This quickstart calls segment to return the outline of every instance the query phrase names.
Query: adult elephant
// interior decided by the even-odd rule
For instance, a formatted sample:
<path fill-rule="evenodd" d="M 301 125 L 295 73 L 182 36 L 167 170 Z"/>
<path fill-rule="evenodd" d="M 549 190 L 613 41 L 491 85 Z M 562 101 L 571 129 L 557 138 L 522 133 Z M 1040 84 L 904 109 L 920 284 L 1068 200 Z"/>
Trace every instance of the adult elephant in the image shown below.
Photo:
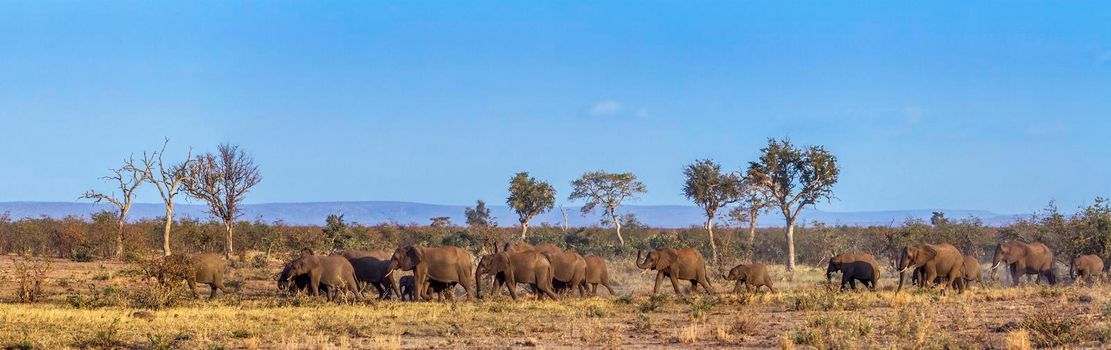
<path fill-rule="evenodd" d="M 584 288 L 589 287 L 592 296 L 597 295 L 598 284 L 604 286 L 612 297 L 615 293 L 609 282 L 608 268 L 605 260 L 600 257 L 592 255 L 587 255 L 584 259 L 586 263 L 586 272 L 583 284 Z"/>
<path fill-rule="evenodd" d="M 681 294 L 678 281 L 683 280 L 690 281 L 692 293 L 699 286 L 703 287 L 707 293 L 715 293 L 714 289 L 709 281 L 704 258 L 699 251 L 690 248 L 680 249 L 662 248 L 648 253 L 641 261 L 642 251 L 638 250 L 636 265 L 639 269 L 650 270 L 656 270 L 657 274 L 652 294 L 658 294 L 660 286 L 665 277 L 669 278 L 676 294 Z"/>
<path fill-rule="evenodd" d="M 753 291 L 758 291 L 761 286 L 766 286 L 772 293 L 777 292 L 773 286 L 771 277 L 767 270 L 767 266 L 763 264 L 740 264 L 731 269 L 725 279 L 728 280 L 737 281 L 733 290 L 734 294 L 738 292 L 743 284 L 746 291 L 752 286 Z"/>
<path fill-rule="evenodd" d="M 553 270 L 552 281 L 554 290 L 558 293 L 575 288 L 577 288 L 581 297 L 585 295 L 585 288 L 582 283 L 585 279 L 587 263 L 583 257 L 577 253 L 568 251 L 569 252 L 551 253 L 541 253 L 549 260 Z"/>
<path fill-rule="evenodd" d="M 991 269 L 993 278 L 995 277 L 997 268 L 1001 265 L 1006 265 L 1010 273 L 1013 285 L 1018 285 L 1022 276 L 1026 275 L 1035 275 L 1035 284 L 1043 277 L 1052 285 L 1056 285 L 1056 277 L 1054 265 L 1054 254 L 1047 246 L 1039 242 L 1029 243 L 1029 244 L 1017 241 L 1006 241 L 996 246 Z"/>
<path fill-rule="evenodd" d="M 865 262 L 872 266 L 873 274 L 873 283 L 878 283 L 881 273 L 880 265 L 874 257 L 873 255 L 864 253 L 853 254 L 843 253 L 831 257 L 829 260 L 829 264 L 826 275 L 827 278 L 827 282 L 831 282 L 833 270 L 830 270 L 831 267 L 860 261 L 861 262 Z"/>
<path fill-rule="evenodd" d="M 560 248 L 554 244 L 546 243 L 539 244 L 534 246 L 524 242 L 514 244 L 508 242 L 504 244 L 502 251 L 511 252 L 517 252 L 534 251 L 543 254 L 557 254 L 563 252 Z"/>
<path fill-rule="evenodd" d="M 1096 255 L 1081 255 L 1072 260 L 1070 264 L 1070 277 L 1076 281 L 1081 283 L 1086 282 L 1090 283 L 1092 282 L 1099 281 L 1102 277 L 1104 269 L 1104 264 L 1101 258 Z"/>
<path fill-rule="evenodd" d="M 931 282 L 940 277 L 943 281 L 942 287 L 943 293 L 948 286 L 952 285 L 957 288 L 960 294 L 965 290 L 965 284 L 962 278 L 963 257 L 957 248 L 949 244 L 937 244 L 939 245 L 921 244 L 903 247 L 897 266 L 899 270 L 899 283 L 895 294 L 901 290 L 907 270 L 922 267 L 925 274 L 925 281 Z"/>
<path fill-rule="evenodd" d="M 827 268 L 827 280 L 831 278 L 833 272 L 842 272 L 840 288 L 842 290 L 849 288 L 856 290 L 856 282 L 860 282 L 866 287 L 874 291 L 876 288 L 876 281 L 878 274 L 873 264 L 863 260 L 857 259 L 839 259 L 835 256 L 828 261 Z"/>
<path fill-rule="evenodd" d="M 287 266 L 288 271 L 287 280 L 280 280 L 278 284 L 288 283 L 288 279 L 304 276 L 309 279 L 308 288 L 313 296 L 319 295 L 321 287 L 325 287 L 327 291 L 326 296 L 329 301 L 333 300 L 343 291 L 351 292 L 359 301 L 363 298 L 357 283 L 353 266 L 346 258 L 336 255 L 323 256 L 319 255 L 303 255 L 290 262 Z"/>
<path fill-rule="evenodd" d="M 517 300 L 516 283 L 525 283 L 533 286 L 538 292 L 538 296 L 547 296 L 554 300 L 559 300 L 553 289 L 552 278 L 554 270 L 548 258 L 539 253 L 532 251 L 522 252 L 502 252 L 483 256 L 480 260 L 478 266 L 475 270 L 475 280 L 481 280 L 483 275 L 495 275 L 495 292 L 504 282 L 512 299 Z M 475 295 L 480 297 L 480 286 Z"/>
<path fill-rule="evenodd" d="M 227 264 L 222 254 L 203 253 L 194 255 L 184 254 L 176 254 L 164 257 L 158 264 L 157 268 L 159 281 L 163 283 L 180 283 L 183 279 L 187 283 L 194 298 L 198 298 L 197 289 L 197 284 L 206 284 L 210 286 L 210 299 L 215 298 L 218 291 L 227 292 L 223 282 Z"/>
<path fill-rule="evenodd" d="M 391 256 L 388 252 L 382 251 L 368 251 L 348 250 L 338 252 L 331 254 L 344 257 L 351 263 L 354 269 L 357 282 L 367 284 L 374 287 L 378 291 L 379 299 L 386 299 L 391 297 L 400 295 L 398 280 L 398 275 L 390 273 L 389 263 Z"/>
<path fill-rule="evenodd" d="M 473 282 L 470 278 L 474 267 L 474 261 L 470 254 L 458 247 L 441 247 L 437 248 L 413 246 L 405 246 L 395 250 L 389 262 L 388 269 L 392 271 L 398 270 L 413 271 L 415 287 L 415 295 L 422 298 L 425 294 L 425 290 L 430 282 L 438 282 L 446 284 L 457 283 L 464 287 L 468 300 L 476 295 Z"/>

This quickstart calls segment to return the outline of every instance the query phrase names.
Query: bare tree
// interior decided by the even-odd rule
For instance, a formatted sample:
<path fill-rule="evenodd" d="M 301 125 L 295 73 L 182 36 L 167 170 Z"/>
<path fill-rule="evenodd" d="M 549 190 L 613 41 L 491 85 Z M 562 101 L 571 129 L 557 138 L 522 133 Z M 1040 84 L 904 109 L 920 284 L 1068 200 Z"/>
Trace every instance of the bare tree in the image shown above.
<path fill-rule="evenodd" d="M 536 179 L 529 176 L 528 172 L 518 172 L 510 181 L 509 190 L 510 194 L 507 198 L 507 204 L 511 208 L 519 215 L 519 222 L 522 228 L 521 235 L 521 239 L 524 240 L 529 226 L 529 221 L 536 216 L 552 209 L 554 202 L 555 190 L 548 182 Z"/>
<path fill-rule="evenodd" d="M 123 258 L 125 227 L 127 216 L 133 204 L 134 192 L 146 179 L 146 174 L 144 170 L 136 166 L 134 158 L 129 156 L 120 168 L 110 169 L 111 174 L 101 179 L 111 182 L 118 186 L 119 193 L 113 192 L 107 194 L 93 190 L 86 191 L 80 198 L 85 199 L 94 199 L 96 204 L 106 200 L 118 209 L 117 224 L 116 248 L 113 257 L 118 260 Z"/>
<path fill-rule="evenodd" d="M 795 267 L 794 227 L 799 214 L 806 206 L 815 204 L 819 199 L 833 199 L 832 186 L 838 181 L 839 171 L 836 162 L 836 158 L 821 146 L 811 146 L 804 148 L 797 148 L 788 140 L 769 139 L 766 147 L 762 149 L 759 161 L 749 163 L 748 173 L 753 183 L 765 189 L 782 212 L 786 222 L 787 260 L 787 269 L 792 275 Z"/>
<path fill-rule="evenodd" d="M 180 193 L 180 189 L 188 174 L 188 166 L 192 160 L 192 148 L 188 152 L 183 162 L 167 166 L 164 159 L 165 151 L 170 139 L 166 138 L 160 150 L 149 154 L 144 151 L 143 160 L 143 169 L 146 180 L 154 185 L 160 195 L 165 206 L 165 221 L 163 231 L 163 253 L 165 257 L 171 255 L 170 240 L 171 229 L 173 220 L 174 200 L 176 195 Z"/>
<path fill-rule="evenodd" d="M 187 175 L 183 185 L 185 190 L 191 196 L 207 203 L 211 214 L 223 221 L 226 231 L 225 255 L 229 260 L 233 258 L 234 249 L 233 242 L 234 220 L 241 215 L 241 204 L 247 192 L 261 181 L 261 174 L 252 157 L 237 145 L 220 144 L 217 154 L 207 153 L 195 157 L 188 167 Z"/>
<path fill-rule="evenodd" d="M 754 256 L 755 242 L 755 235 L 759 217 L 762 213 L 766 212 L 771 204 L 771 198 L 765 189 L 750 182 L 750 177 L 746 177 L 738 205 L 729 212 L 729 216 L 734 220 L 738 222 L 747 222 L 748 230 L 746 258 L 750 258 Z"/>
<path fill-rule="evenodd" d="M 683 193 L 688 199 L 704 210 L 706 217 L 704 227 L 707 231 L 709 240 L 712 250 L 714 264 L 721 266 L 721 258 L 717 248 L 713 230 L 713 225 L 719 209 L 739 200 L 742 192 L 743 181 L 740 176 L 732 173 L 728 174 L 721 172 L 721 165 L 709 159 L 702 159 L 686 166 L 683 171 L 685 178 Z"/>
<path fill-rule="evenodd" d="M 608 173 L 604 171 L 595 171 L 583 174 L 581 178 L 572 182 L 573 191 L 568 200 L 585 199 L 586 203 L 581 208 L 581 213 L 585 215 L 591 213 L 595 207 L 601 206 L 605 209 L 605 213 L 616 227 L 616 233 L 620 244 L 625 245 L 621 232 L 621 225 L 620 218 L 616 211 L 623 201 L 633 199 L 639 194 L 646 192 L 646 186 L 636 178 L 634 173 Z"/>

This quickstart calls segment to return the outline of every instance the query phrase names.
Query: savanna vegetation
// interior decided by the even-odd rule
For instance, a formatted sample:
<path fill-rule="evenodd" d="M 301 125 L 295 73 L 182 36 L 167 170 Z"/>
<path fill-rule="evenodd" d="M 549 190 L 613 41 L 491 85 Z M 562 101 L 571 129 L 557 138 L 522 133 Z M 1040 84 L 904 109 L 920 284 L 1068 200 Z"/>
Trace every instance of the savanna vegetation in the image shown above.
<path fill-rule="evenodd" d="M 518 227 L 498 227 L 483 200 L 466 209 L 464 224 L 437 216 L 424 223 L 350 223 L 340 212 L 323 218 L 318 226 L 241 219 L 239 205 L 262 177 L 258 166 L 242 147 L 221 144 L 215 153 L 188 154 L 176 164 L 163 159 L 166 148 L 127 160 L 104 178 L 116 191 L 88 191 L 81 197 L 114 205 L 89 217 L 0 218 L 0 347 L 21 349 L 86 348 L 401 348 L 456 347 L 631 348 L 683 346 L 845 349 L 1096 347 L 1111 339 L 1111 294 L 1100 280 L 1094 285 L 1072 284 L 1066 271 L 1072 258 L 1085 253 L 1111 259 L 1111 203 L 1102 198 L 1067 215 L 1050 202 L 1046 208 L 1003 226 L 988 226 L 976 217 L 951 218 L 938 211 L 929 221 L 909 219 L 899 224 L 862 227 L 798 221 L 800 212 L 832 196 L 839 172 L 835 158 L 821 146 L 797 147 L 788 141 L 772 139 L 757 160 L 731 171 L 707 158 L 684 167 L 683 194 L 706 212 L 706 222 L 680 229 L 645 227 L 634 215 L 620 215 L 620 206 L 649 190 L 633 173 L 591 171 L 574 181 L 568 200 L 584 202 L 582 215 L 602 215 L 598 226 L 576 227 L 531 222 L 537 214 L 556 208 L 556 193 L 549 183 L 522 171 L 509 179 L 507 203 L 518 216 Z M 503 250 L 506 243 L 523 243 L 603 258 L 616 294 L 586 297 L 571 293 L 555 301 L 527 297 L 513 303 L 501 292 L 473 301 L 408 302 L 376 298 L 366 289 L 361 300 L 345 294 L 333 301 L 277 289 L 279 271 L 308 252 L 369 251 L 393 252 L 398 247 L 457 247 L 477 258 Z M 948 243 L 985 266 L 1000 241 L 1042 242 L 1055 252 L 1060 284 L 1011 287 L 986 278 L 961 295 L 923 286 L 896 295 L 892 280 L 905 247 L 919 243 Z M 708 259 L 707 277 L 717 293 L 693 293 L 685 283 L 679 296 L 664 288 L 652 294 L 654 277 L 638 267 L 640 251 L 690 248 Z M 843 291 L 825 279 L 823 266 L 833 255 L 848 252 L 873 254 L 886 272 L 877 291 Z M 228 261 L 216 298 L 194 298 L 178 277 L 190 274 L 174 263 L 177 256 L 221 252 Z M 735 293 L 724 278 L 737 263 L 765 263 L 776 291 Z M 156 186 L 167 209 L 164 218 L 128 219 L 137 186 Z M 211 219 L 173 217 L 173 202 L 179 193 L 208 204 Z M 782 227 L 755 228 L 757 216 L 782 213 Z"/>

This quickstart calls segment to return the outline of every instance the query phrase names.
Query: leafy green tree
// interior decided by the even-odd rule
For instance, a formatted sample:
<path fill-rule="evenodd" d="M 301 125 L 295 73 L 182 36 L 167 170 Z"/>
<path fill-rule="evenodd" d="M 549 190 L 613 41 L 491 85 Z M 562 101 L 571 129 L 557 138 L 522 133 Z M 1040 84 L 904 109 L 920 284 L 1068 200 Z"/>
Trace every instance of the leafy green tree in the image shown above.
<path fill-rule="evenodd" d="M 749 164 L 748 175 L 754 184 L 763 188 L 771 195 L 773 201 L 783 214 L 786 225 L 785 234 L 787 249 L 787 270 L 793 274 L 795 267 L 794 229 L 799 214 L 807 205 L 813 205 L 822 199 L 833 199 L 832 186 L 838 182 L 839 170 L 835 157 L 822 146 L 813 146 L 798 148 L 787 139 L 779 140 L 773 138 L 768 140 L 767 146 L 762 149 L 760 159 Z"/>
<path fill-rule="evenodd" d="M 430 227 L 435 228 L 446 228 L 454 226 L 449 216 L 441 216 L 439 217 L 434 217 L 430 218 Z"/>
<path fill-rule="evenodd" d="M 722 172 L 720 164 L 716 163 L 710 159 L 702 159 L 686 166 L 683 171 L 685 178 L 683 189 L 684 196 L 703 209 L 706 216 L 706 221 L 704 225 L 711 248 L 714 262 L 719 263 L 720 257 L 713 231 L 713 226 L 718 210 L 730 204 L 740 200 L 743 189 L 744 181 L 735 174 Z"/>
<path fill-rule="evenodd" d="M 553 208 L 554 204 L 555 192 L 554 188 L 547 182 L 530 177 L 528 172 L 519 172 L 510 180 L 509 191 L 509 195 L 507 198 L 507 204 L 511 208 L 518 214 L 521 227 L 521 240 L 525 240 L 529 225 L 529 221 L 536 216 L 545 212 Z"/>
<path fill-rule="evenodd" d="M 328 246 L 332 251 L 336 251 L 350 248 L 349 244 L 354 236 L 346 223 L 343 214 L 338 215 L 334 214 L 329 214 L 326 219 L 326 223 L 322 230 L 323 235 L 329 241 Z"/>
<path fill-rule="evenodd" d="M 646 193 L 646 186 L 638 180 L 633 173 L 610 173 L 601 170 L 584 173 L 582 177 L 572 182 L 573 191 L 568 199 L 572 201 L 583 198 L 586 202 L 581 208 L 581 213 L 585 215 L 590 213 L 597 207 L 603 207 L 604 215 L 608 216 L 616 227 L 616 234 L 621 246 L 625 246 L 621 231 L 622 226 L 616 209 L 625 201 L 635 199 L 638 194 Z"/>
<path fill-rule="evenodd" d="M 949 225 L 951 223 L 949 219 L 945 217 L 944 212 L 933 212 L 930 221 L 931 225 L 937 227 Z"/>
<path fill-rule="evenodd" d="M 465 208 L 466 223 L 469 227 L 480 228 L 492 228 L 497 226 L 496 220 L 493 216 L 483 200 L 477 200 L 475 208 L 469 207 Z"/>

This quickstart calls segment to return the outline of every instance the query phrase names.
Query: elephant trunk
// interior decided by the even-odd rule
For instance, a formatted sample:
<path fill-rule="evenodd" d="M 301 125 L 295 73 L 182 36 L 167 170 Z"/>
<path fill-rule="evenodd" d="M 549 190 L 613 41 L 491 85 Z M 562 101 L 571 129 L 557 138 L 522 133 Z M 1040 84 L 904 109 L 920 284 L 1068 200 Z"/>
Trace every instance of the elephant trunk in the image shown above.
<path fill-rule="evenodd" d="M 638 253 L 636 261 L 636 266 L 641 269 L 649 269 L 650 267 L 647 263 L 647 257 L 643 262 L 641 259 L 642 254 L 642 250 L 638 249 Z"/>
<path fill-rule="evenodd" d="M 475 295 L 476 299 L 481 299 L 481 287 L 483 283 L 482 278 L 482 268 L 476 268 L 474 273 L 475 289 Z"/>
<path fill-rule="evenodd" d="M 1005 261 L 1002 256 L 1004 254 L 1001 254 L 1002 246 L 1000 245 L 1001 246 L 997 246 L 993 255 L 993 263 L 991 268 L 992 270 L 993 276 L 994 274 L 1001 262 Z"/>
<path fill-rule="evenodd" d="M 896 296 L 900 290 L 901 292 L 901 289 L 904 283 L 906 271 L 904 269 L 900 271 L 899 280 L 899 281 L 895 294 Z"/>

